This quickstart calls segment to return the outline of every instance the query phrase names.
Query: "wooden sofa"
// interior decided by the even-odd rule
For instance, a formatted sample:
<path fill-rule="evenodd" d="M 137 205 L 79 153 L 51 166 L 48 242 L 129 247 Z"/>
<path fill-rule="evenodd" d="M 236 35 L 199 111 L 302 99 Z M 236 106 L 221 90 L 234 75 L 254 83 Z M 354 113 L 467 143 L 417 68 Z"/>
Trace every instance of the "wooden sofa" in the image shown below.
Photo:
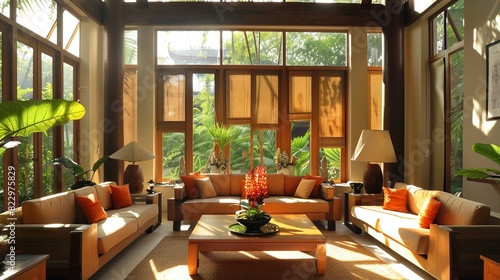
<path fill-rule="evenodd" d="M 326 220 L 328 230 L 335 230 L 335 221 L 341 220 L 341 208 L 340 199 L 334 196 L 334 188 L 327 184 L 322 184 L 319 189 L 319 197 L 302 198 L 294 197 L 295 190 L 303 177 L 290 175 L 276 174 L 267 174 L 268 180 L 268 188 L 269 196 L 263 200 L 265 204 L 261 209 L 271 214 L 305 214 L 312 220 Z M 167 208 L 168 220 L 173 222 L 173 227 L 174 231 L 179 231 L 182 220 L 197 221 L 204 214 L 232 214 L 241 209 L 239 205 L 242 198 L 242 182 L 245 178 L 245 174 L 206 174 L 209 178 L 215 189 L 217 196 L 208 198 L 200 198 L 188 199 L 186 188 L 184 184 L 179 184 L 174 187 L 174 196 L 167 200 L 168 210 Z"/>
<path fill-rule="evenodd" d="M 500 220 L 494 216 L 490 214 L 490 208 L 486 205 L 459 197 L 440 191 L 425 190 L 415 186 L 402 183 L 396 183 L 395 188 L 405 188 L 409 191 L 406 196 L 408 213 L 386 210 L 382 208 L 384 198 L 383 194 L 363 194 L 359 195 L 345 194 L 347 202 L 345 212 L 345 225 L 357 233 L 367 233 L 397 253 L 438 279 L 482 279 L 483 271 L 483 263 L 479 255 L 500 252 Z M 434 196 L 441 204 L 430 228 L 421 228 L 418 223 L 418 215 L 427 197 Z"/>
<path fill-rule="evenodd" d="M 143 194 L 131 195 L 133 205 L 118 209 L 113 209 L 111 197 L 110 182 L 82 188 L 77 190 L 65 192 L 23 202 L 22 206 L 11 212 L 5 212 L 0 215 L 0 222 L 7 224 L 15 223 L 15 254 L 48 254 L 47 267 L 47 279 L 87 279 L 139 236 L 145 232 L 150 233 L 161 224 L 161 193 L 151 195 Z M 83 212 L 76 200 L 76 196 L 85 196 L 89 194 L 97 195 L 99 201 L 107 214 L 107 218 L 96 223 L 88 224 L 85 219 Z M 11 227 L 4 227 L 4 231 L 11 231 Z"/>

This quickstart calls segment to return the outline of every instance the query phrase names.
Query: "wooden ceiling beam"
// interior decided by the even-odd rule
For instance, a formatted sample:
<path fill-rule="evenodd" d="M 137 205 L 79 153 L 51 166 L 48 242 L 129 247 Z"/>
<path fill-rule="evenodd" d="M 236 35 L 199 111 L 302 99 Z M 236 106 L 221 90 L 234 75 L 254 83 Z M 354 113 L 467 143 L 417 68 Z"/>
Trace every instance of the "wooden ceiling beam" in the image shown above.
<path fill-rule="evenodd" d="M 106 9 L 106 5 L 102 1 L 98 0 L 54 0 L 61 4 L 66 8 L 73 11 L 75 6 L 89 17 L 99 24 L 104 24 L 105 13 Z"/>
<path fill-rule="evenodd" d="M 387 13 L 384 6 L 379 4 L 350 4 L 338 3 L 328 4 L 324 3 L 318 4 L 290 2 L 282 3 L 268 2 L 264 3 L 258 2 L 170 2 L 149 2 L 146 7 L 139 7 L 134 3 L 124 3 L 124 24 L 131 26 L 163 26 L 167 25 L 184 26 L 249 26 L 309 26 L 315 27 L 342 26 L 380 26 L 384 24 L 385 16 L 381 13 Z"/>

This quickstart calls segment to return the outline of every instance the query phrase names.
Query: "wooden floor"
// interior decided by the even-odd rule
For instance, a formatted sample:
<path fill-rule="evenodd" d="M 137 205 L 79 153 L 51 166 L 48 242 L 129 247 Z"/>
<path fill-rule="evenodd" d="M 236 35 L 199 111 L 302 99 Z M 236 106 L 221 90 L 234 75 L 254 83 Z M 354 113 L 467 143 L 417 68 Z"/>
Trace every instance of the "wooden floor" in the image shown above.
<path fill-rule="evenodd" d="M 145 256 L 166 236 L 188 236 L 194 225 L 187 224 L 183 224 L 179 232 L 172 231 L 172 222 L 167 221 L 165 217 L 162 225 L 156 229 L 153 233 L 147 235 L 145 234 L 141 236 L 94 275 L 90 280 L 117 280 L 124 279 Z M 432 280 L 433 278 L 412 264 L 401 258 L 389 250 L 384 249 L 384 245 L 380 246 L 378 242 L 369 236 L 363 235 L 357 235 L 351 232 L 348 228 L 344 226 L 342 221 L 337 221 L 337 232 L 348 235 L 354 240 L 371 251 L 382 260 L 389 264 L 403 275 L 408 277 L 405 279 L 418 280 Z M 316 226 L 326 226 L 320 224 Z"/>

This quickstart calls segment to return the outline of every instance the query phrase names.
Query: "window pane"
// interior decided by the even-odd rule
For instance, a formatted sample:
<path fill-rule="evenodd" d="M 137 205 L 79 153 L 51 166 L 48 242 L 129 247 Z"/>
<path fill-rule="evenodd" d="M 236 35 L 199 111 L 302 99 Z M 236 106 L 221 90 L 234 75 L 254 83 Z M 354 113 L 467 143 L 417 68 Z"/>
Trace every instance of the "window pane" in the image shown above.
<path fill-rule="evenodd" d="M 430 179 L 430 185 L 442 185 L 444 181 L 445 164 L 444 160 L 445 154 L 445 142 L 442 138 L 445 132 L 445 87 L 445 80 L 444 59 L 440 59 L 430 63 L 430 82 L 431 86 L 430 93 L 431 115 L 430 113 L 431 135 L 431 146 L 430 150 L 433 151 L 430 155 L 430 172 L 431 170 Z"/>
<path fill-rule="evenodd" d="M 185 121 L 185 79 L 184 75 L 164 75 L 162 80 L 163 84 L 160 89 L 164 92 L 158 94 L 162 102 L 159 102 L 159 115 L 160 121 Z"/>
<path fill-rule="evenodd" d="M 295 167 L 295 175 L 303 176 L 310 173 L 310 121 L 296 121 L 291 124 L 292 125 L 291 138 L 292 139 L 291 146 L 291 153 L 290 158 L 294 156 L 297 160 L 297 164 Z"/>
<path fill-rule="evenodd" d="M 52 43 L 57 43 L 57 37 L 54 31 L 57 23 L 57 3 L 51 0 L 38 0 L 36 1 L 18 1 L 18 6 L 16 12 L 17 16 L 16 18 L 18 23 L 24 26 L 44 38 L 49 38 Z"/>
<path fill-rule="evenodd" d="M 3 42 L 3 34 L 4 33 L 0 32 L 0 77 L 3 77 L 3 71 L 2 73 L 3 68 L 2 66 L 3 64 L 1 59 L 3 56 L 3 48 L 2 50 Z M 3 91 L 2 88 L 2 83 L 0 83 L 0 102 L 2 102 Z"/>
<path fill-rule="evenodd" d="M 230 74 L 228 80 L 228 85 L 226 89 L 227 95 L 225 100 L 228 100 L 226 109 L 227 113 L 227 118 L 232 119 L 250 119 L 251 115 L 251 78 L 250 74 Z"/>
<path fill-rule="evenodd" d="M 383 59 L 382 40 L 382 33 L 368 33 L 367 36 L 367 52 L 368 66 L 382 66 Z"/>
<path fill-rule="evenodd" d="M 126 30 L 124 36 L 125 40 L 124 47 L 124 60 L 125 64 L 137 65 L 137 52 L 138 48 L 137 43 L 137 30 Z"/>
<path fill-rule="evenodd" d="M 74 147 L 74 124 L 72 120 L 63 126 L 64 148 L 64 156 L 67 156 L 75 160 Z M 64 92 L 63 99 L 68 100 L 74 100 L 74 66 L 64 63 L 63 69 L 64 73 Z M 68 190 L 74 183 L 74 178 L 70 172 L 64 172 L 64 185 Z"/>
<path fill-rule="evenodd" d="M 33 190 L 34 182 L 33 144 L 34 139 L 33 134 L 27 137 L 20 137 L 19 140 L 21 143 L 18 147 L 18 157 L 19 167 L 17 171 L 19 182 L 18 188 L 19 192 L 19 202 L 33 198 L 34 192 Z M 33 62 L 34 56 L 32 48 L 18 41 L 17 46 L 17 100 L 26 100 L 33 99 Z"/>
<path fill-rule="evenodd" d="M 132 141 L 136 140 L 137 124 L 137 72 L 134 68 L 130 70 L 125 70 L 124 74 L 123 87 L 123 100 L 124 104 L 123 109 L 123 122 L 125 127 L 124 132 L 124 143 L 128 143 Z"/>
<path fill-rule="evenodd" d="M 157 55 L 158 59 L 157 63 L 160 65 L 191 65 L 202 64 L 207 65 L 216 64 L 220 64 L 220 31 L 158 31 L 157 36 Z"/>
<path fill-rule="evenodd" d="M 457 171 L 463 168 L 463 111 L 464 91 L 463 93 L 464 85 L 464 71 L 463 67 L 464 63 L 464 51 L 462 50 L 455 53 L 450 56 L 451 64 L 450 80 L 451 88 L 451 112 L 450 117 L 451 131 L 450 135 L 451 139 L 450 163 L 451 167 L 451 193 L 454 194 L 462 191 L 462 176 L 457 176 L 455 175 Z"/>
<path fill-rule="evenodd" d="M 448 9 L 447 28 L 447 33 L 448 37 L 447 48 L 451 47 L 456 43 L 463 40 L 464 36 L 464 4 L 463 0 L 460 0 Z"/>
<path fill-rule="evenodd" d="M 54 185 L 53 152 L 54 151 L 53 144 L 53 129 L 49 129 L 46 133 L 42 133 L 42 163 L 43 167 L 42 171 L 44 190 L 44 195 L 52 194 L 54 191 Z M 42 59 L 42 99 L 46 100 L 53 99 L 53 57 L 42 53 L 41 57 Z"/>
<path fill-rule="evenodd" d="M 330 183 L 332 180 L 336 182 L 340 182 L 341 176 L 341 149 L 339 148 L 323 148 L 321 149 L 320 150 L 320 159 L 326 158 L 327 164 L 327 168 L 328 178 L 324 178 L 327 179 Z"/>
<path fill-rule="evenodd" d="M 256 114 L 255 118 L 257 124 L 278 124 L 278 89 L 279 79 L 277 75 L 256 75 L 256 100 L 255 104 L 256 108 Z"/>
<path fill-rule="evenodd" d="M 207 128 L 215 126 L 215 74 L 193 74 L 193 144 L 193 170 L 200 170 L 204 169 L 214 146 L 214 143 L 210 134 Z"/>
<path fill-rule="evenodd" d="M 444 13 L 440 13 L 437 17 L 432 20 L 433 29 L 434 33 L 433 48 L 433 54 L 436 54 L 442 51 L 446 48 L 445 44 L 444 29 Z"/>
<path fill-rule="evenodd" d="M 276 169 L 274 163 L 274 156 L 276 152 L 276 130 L 255 130 L 253 133 L 253 154 L 254 162 L 253 167 L 259 166 L 263 166 L 267 167 L 268 173 L 275 173 Z"/>
<path fill-rule="evenodd" d="M 288 32 L 286 35 L 286 65 L 309 66 L 346 66 L 347 64 L 346 54 L 347 48 L 347 37 L 346 33 L 303 32 Z"/>
<path fill-rule="evenodd" d="M 181 157 L 185 156 L 185 133 L 162 133 L 162 178 L 169 181 L 174 178 L 179 178 L 179 164 Z"/>
<path fill-rule="evenodd" d="M 290 76 L 290 89 L 289 104 L 289 114 L 298 113 L 312 113 L 312 82 L 311 73 L 303 74 L 298 74 L 292 73 Z"/>
<path fill-rule="evenodd" d="M 368 71 L 368 79 L 369 111 L 370 125 L 370 129 L 377 130 L 383 130 L 383 104 L 382 81 L 382 71 Z"/>
<path fill-rule="evenodd" d="M 250 125 L 238 125 L 236 126 L 232 126 L 234 132 L 237 136 L 231 144 L 230 149 L 230 157 L 231 173 L 247 173 L 250 168 Z"/>
<path fill-rule="evenodd" d="M 75 56 L 79 57 L 80 47 L 80 21 L 74 16 L 69 12 L 65 10 L 63 13 L 64 28 L 63 35 L 63 47 Z"/>
<path fill-rule="evenodd" d="M 0 0 L 0 13 L 9 18 L 10 18 L 10 0 Z"/>
<path fill-rule="evenodd" d="M 282 32 L 256 31 L 223 31 L 224 64 L 233 65 L 282 65 L 282 53 L 283 43 Z"/>
<path fill-rule="evenodd" d="M 345 92 L 344 85 L 344 73 L 341 72 L 325 74 L 320 75 L 319 88 L 319 130 L 320 137 L 344 137 L 344 104 L 343 106 Z"/>

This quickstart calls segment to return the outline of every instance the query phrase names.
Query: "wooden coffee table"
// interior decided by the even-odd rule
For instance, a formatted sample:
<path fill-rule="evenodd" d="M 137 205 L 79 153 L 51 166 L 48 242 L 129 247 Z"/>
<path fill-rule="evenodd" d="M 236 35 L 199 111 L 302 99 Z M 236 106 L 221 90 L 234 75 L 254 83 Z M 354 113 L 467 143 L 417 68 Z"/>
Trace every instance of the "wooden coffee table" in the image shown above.
<path fill-rule="evenodd" d="M 257 236 L 251 236 L 236 234 L 229 231 L 228 226 L 232 224 L 236 223 L 234 215 L 203 215 L 196 225 L 188 239 L 188 269 L 190 275 L 196 275 L 198 266 L 198 253 L 208 251 L 316 251 L 316 267 L 318 275 L 324 275 L 326 271 L 326 238 L 309 219 L 306 215 L 272 215 L 271 223 L 278 225 L 280 228 L 279 232 L 267 235 Z"/>

